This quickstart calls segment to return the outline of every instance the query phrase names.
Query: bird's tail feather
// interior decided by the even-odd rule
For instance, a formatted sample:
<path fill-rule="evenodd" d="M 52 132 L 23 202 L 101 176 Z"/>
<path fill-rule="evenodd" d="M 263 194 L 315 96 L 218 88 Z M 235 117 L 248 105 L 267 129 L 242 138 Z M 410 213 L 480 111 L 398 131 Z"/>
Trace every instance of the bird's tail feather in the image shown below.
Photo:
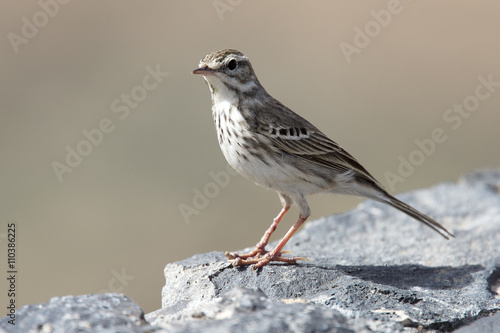
<path fill-rule="evenodd" d="M 437 232 L 442 236 L 447 239 L 455 236 L 445 228 L 439 223 L 432 218 L 420 212 L 414 208 L 398 199 L 387 193 L 386 194 L 385 198 L 377 198 L 378 200 L 388 204 L 397 209 L 403 212 L 426 225 L 431 228 Z"/>

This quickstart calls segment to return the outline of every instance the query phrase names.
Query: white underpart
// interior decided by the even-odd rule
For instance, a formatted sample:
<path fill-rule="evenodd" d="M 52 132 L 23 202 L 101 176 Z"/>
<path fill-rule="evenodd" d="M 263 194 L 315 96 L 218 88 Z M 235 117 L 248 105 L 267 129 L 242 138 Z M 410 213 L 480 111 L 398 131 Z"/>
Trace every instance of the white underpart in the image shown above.
<path fill-rule="evenodd" d="M 238 136 L 233 135 L 229 138 L 232 144 L 223 144 L 219 142 L 222 152 L 228 163 L 238 172 L 244 176 L 265 186 L 265 182 L 262 178 L 265 173 L 266 164 L 248 153 L 246 155 L 249 160 L 247 162 L 241 155 L 245 154 L 241 147 L 247 142 L 242 138 L 250 136 L 245 120 L 239 111 L 235 109 L 229 110 L 235 105 L 237 105 L 237 97 L 234 92 L 226 88 L 225 84 L 218 77 L 204 77 L 216 91 L 212 91 L 214 119 L 217 131 L 221 128 L 224 129 L 223 140 L 227 140 L 229 133 L 238 133 Z M 241 128 L 235 129 L 235 125 L 241 126 Z M 218 132 L 218 138 L 221 134 Z M 230 123 L 229 119 L 233 120 Z"/>
<path fill-rule="evenodd" d="M 334 189 L 329 191 L 331 193 L 343 194 L 348 195 L 361 196 L 376 199 L 384 199 L 386 198 L 383 193 L 372 187 L 365 186 L 358 182 L 354 180 L 355 171 L 351 170 L 344 173 L 339 174 L 335 176 L 336 185 Z"/>

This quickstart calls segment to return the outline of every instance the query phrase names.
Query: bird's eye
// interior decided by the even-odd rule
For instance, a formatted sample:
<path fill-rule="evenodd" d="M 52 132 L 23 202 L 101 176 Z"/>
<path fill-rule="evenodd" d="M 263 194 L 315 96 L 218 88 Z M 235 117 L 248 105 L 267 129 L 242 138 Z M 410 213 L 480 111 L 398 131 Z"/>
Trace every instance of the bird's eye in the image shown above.
<path fill-rule="evenodd" d="M 237 61 L 235 59 L 231 59 L 233 60 L 229 61 L 227 68 L 232 71 L 233 70 L 237 67 Z"/>

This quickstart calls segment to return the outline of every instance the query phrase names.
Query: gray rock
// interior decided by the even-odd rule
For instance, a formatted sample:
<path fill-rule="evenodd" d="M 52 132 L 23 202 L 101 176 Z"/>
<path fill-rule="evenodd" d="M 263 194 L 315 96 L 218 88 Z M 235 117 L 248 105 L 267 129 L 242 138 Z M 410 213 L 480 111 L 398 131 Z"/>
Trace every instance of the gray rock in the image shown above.
<path fill-rule="evenodd" d="M 405 194 L 400 198 L 435 218 L 455 234 L 455 238 L 447 241 L 425 226 L 388 206 L 368 200 L 352 211 L 310 222 L 284 247 L 295 255 L 311 259 L 292 266 L 274 262 L 255 272 L 248 267 L 232 268 L 222 253 L 214 252 L 197 256 L 165 266 L 166 283 L 162 292 L 162 309 L 147 315 L 146 320 L 175 333 L 203 329 L 221 332 L 241 331 L 246 332 L 365 331 L 388 332 L 416 331 L 420 329 L 450 331 L 463 327 L 500 310 L 500 198 L 499 194 L 500 170 L 473 173 L 455 184 L 447 183 L 428 189 Z M 284 225 L 278 231 L 285 232 Z M 301 323 L 297 327 L 290 323 Z M 258 240 L 249 240 L 250 244 Z"/>
<path fill-rule="evenodd" d="M 118 332 L 151 332 L 155 330 L 145 321 L 143 311 L 131 299 L 120 294 L 104 294 L 100 295 L 91 295 L 56 297 L 52 299 L 47 303 L 28 305 L 21 308 L 16 315 L 16 326 L 8 323 L 9 317 L 0 318 L 0 327 L 7 332 Z"/>
<path fill-rule="evenodd" d="M 500 170 L 479 172 L 464 177 L 457 184 L 445 183 L 432 188 L 401 195 L 402 199 L 434 217 L 457 236 L 448 242 L 429 229 L 394 209 L 372 201 L 366 201 L 353 211 L 311 222 L 293 237 L 285 249 L 311 260 L 294 265 L 274 263 L 255 271 L 248 267 L 233 268 L 221 252 L 207 253 L 167 265 L 164 270 L 166 283 L 162 291 L 162 308 L 145 316 L 139 306 L 123 295 L 114 294 L 55 297 L 48 303 L 24 306 L 16 313 L 16 326 L 9 325 L 9 317 L 0 318 L 0 331 L 11 332 L 273 332 L 409 332 L 426 331 L 489 332 L 500 331 L 500 284 Z"/>
<path fill-rule="evenodd" d="M 286 302 L 270 300 L 261 290 L 235 287 L 221 297 L 201 304 L 197 309 L 192 309 L 189 320 L 165 321 L 165 317 L 171 313 L 171 309 L 156 311 L 150 318 L 154 324 L 161 324 L 166 331 L 179 333 L 184 332 L 240 332 L 244 333 L 277 332 L 354 332 L 351 326 L 346 323 L 346 319 L 338 312 L 310 302 L 294 301 Z"/>
<path fill-rule="evenodd" d="M 462 327 L 455 331 L 457 333 L 484 333 L 488 332 L 491 333 L 496 332 L 500 332 L 500 313 L 499 313 L 489 317 L 482 318 L 469 325 Z"/>

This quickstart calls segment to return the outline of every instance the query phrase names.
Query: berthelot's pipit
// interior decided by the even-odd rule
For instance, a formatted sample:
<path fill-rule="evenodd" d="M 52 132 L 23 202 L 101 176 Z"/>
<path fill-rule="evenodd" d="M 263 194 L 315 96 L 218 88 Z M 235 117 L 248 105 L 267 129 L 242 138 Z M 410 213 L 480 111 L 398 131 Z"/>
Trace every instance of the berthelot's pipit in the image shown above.
<path fill-rule="evenodd" d="M 202 75 L 208 84 L 212 101 L 212 111 L 220 147 L 228 163 L 242 175 L 260 185 L 277 191 L 283 208 L 252 252 L 242 254 L 225 252 L 229 260 L 235 266 L 253 264 L 254 269 L 265 265 L 272 261 L 291 263 L 305 259 L 300 257 L 283 257 L 283 248 L 295 232 L 307 219 L 311 212 L 305 196 L 317 193 L 336 193 L 367 197 L 387 204 L 405 213 L 428 226 L 447 238 L 453 235 L 435 220 L 387 193 L 374 177 L 351 155 L 312 124 L 269 95 L 257 78 L 248 57 L 236 50 L 224 49 L 207 55 L 200 61 L 199 66 L 193 73 Z M 298 206 L 300 213 L 297 221 L 273 250 L 269 252 L 264 249 L 270 237 L 290 207 L 294 203 Z"/>

